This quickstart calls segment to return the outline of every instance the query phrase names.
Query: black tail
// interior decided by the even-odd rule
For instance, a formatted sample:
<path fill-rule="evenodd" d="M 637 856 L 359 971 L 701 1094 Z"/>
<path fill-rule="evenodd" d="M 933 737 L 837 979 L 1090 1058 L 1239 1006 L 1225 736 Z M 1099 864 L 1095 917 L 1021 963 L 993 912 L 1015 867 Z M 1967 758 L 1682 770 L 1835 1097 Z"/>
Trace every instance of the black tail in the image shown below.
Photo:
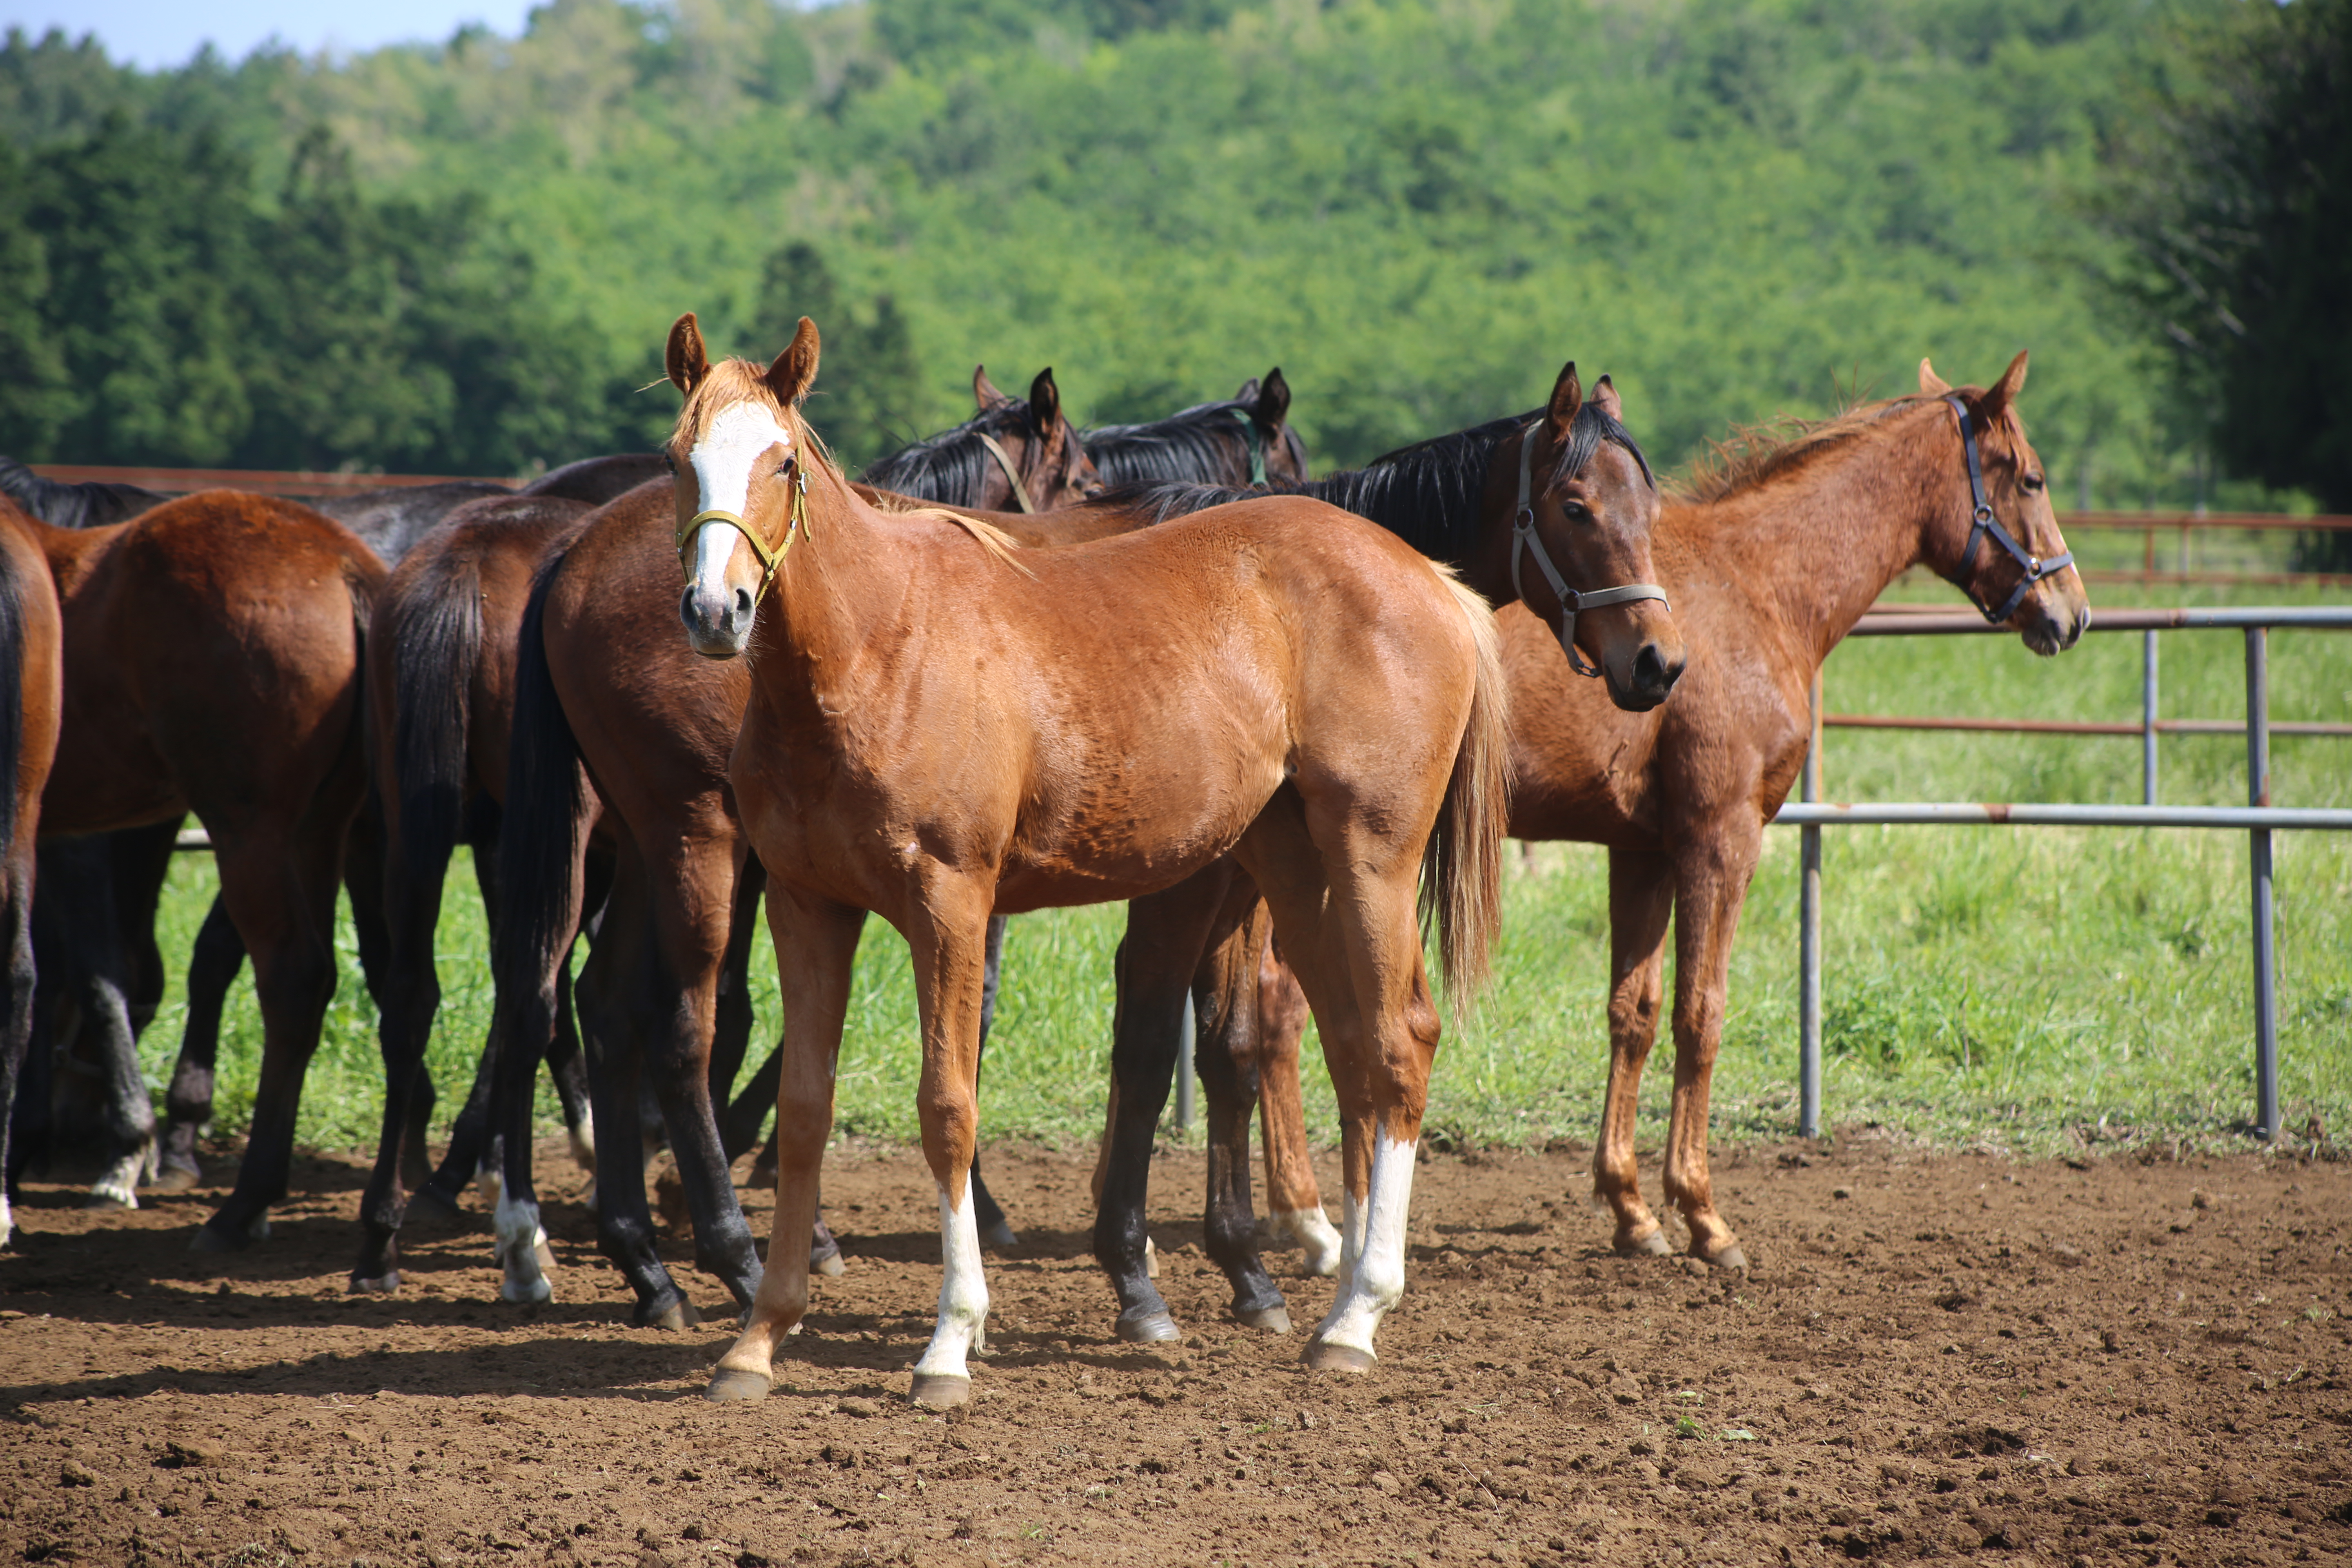
<path fill-rule="evenodd" d="M 541 637 L 545 597 L 566 556 L 556 552 L 539 569 L 520 627 L 511 751 L 497 862 L 502 910 L 492 942 L 496 1012 L 509 1026 L 499 1031 L 498 1048 L 526 1049 L 535 1064 L 554 1030 L 557 977 L 570 953 L 583 913 L 585 847 L 591 821 L 590 793 L 574 735 L 550 674 Z"/>
<path fill-rule="evenodd" d="M 394 752 L 398 783 L 403 870 L 419 882 L 442 876 L 462 832 L 467 782 L 470 692 L 479 658 L 482 632 L 478 565 L 467 558 L 434 571 L 401 605 L 388 630 L 394 638 Z"/>

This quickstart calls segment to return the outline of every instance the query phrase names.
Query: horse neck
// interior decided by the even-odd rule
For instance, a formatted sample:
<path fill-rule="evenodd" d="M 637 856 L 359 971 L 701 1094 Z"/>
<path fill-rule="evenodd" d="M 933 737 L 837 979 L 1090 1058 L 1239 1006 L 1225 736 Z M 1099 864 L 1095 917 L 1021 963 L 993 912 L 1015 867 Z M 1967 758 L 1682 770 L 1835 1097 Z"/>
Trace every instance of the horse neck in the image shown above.
<path fill-rule="evenodd" d="M 1939 441 L 1865 430 L 1840 450 L 1826 453 L 1793 471 L 1713 503 L 1669 509 L 1680 534 L 1717 574 L 1728 566 L 1752 594 L 1769 603 L 1794 642 L 1809 650 L 1816 668 L 1896 577 L 1930 556 L 1934 534 L 1956 516 L 1964 522 L 1970 504 L 1957 453 L 1945 453 Z"/>
<path fill-rule="evenodd" d="M 845 479 L 826 467 L 812 467 L 807 530 L 791 549 L 772 591 L 772 605 L 780 612 L 765 637 L 758 671 L 786 666 L 795 687 L 814 695 L 820 685 L 831 685 L 852 668 L 890 621 L 901 614 L 910 581 L 920 573 L 921 550 L 887 523 L 890 515 L 866 504 Z"/>

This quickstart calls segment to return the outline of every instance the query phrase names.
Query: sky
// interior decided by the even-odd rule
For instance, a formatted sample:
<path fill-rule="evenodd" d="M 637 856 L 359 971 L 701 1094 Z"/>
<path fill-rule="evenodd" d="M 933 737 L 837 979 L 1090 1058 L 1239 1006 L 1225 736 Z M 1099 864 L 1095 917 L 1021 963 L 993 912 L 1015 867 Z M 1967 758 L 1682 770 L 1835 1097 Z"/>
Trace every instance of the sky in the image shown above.
<path fill-rule="evenodd" d="M 36 37 L 58 26 L 74 37 L 95 33 L 110 58 L 151 69 L 184 64 L 207 40 L 228 59 L 240 58 L 274 37 L 303 54 L 327 49 L 356 51 L 400 41 L 442 42 L 467 22 L 478 23 L 505 37 L 520 34 L 531 0 L 384 0 L 370 5 L 305 0 L 0 0 L 0 30 L 16 26 Z"/>

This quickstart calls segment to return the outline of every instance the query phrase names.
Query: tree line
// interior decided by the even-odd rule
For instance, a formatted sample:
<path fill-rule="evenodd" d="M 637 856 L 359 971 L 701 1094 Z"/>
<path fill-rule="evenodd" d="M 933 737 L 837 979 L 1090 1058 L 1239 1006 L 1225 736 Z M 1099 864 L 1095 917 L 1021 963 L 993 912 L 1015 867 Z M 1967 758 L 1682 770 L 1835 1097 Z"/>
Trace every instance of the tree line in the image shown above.
<path fill-rule="evenodd" d="M 2300 426 L 2277 386 L 2221 365 L 2246 342 L 2326 357 L 2302 323 L 2342 305 L 2340 242 L 2246 240 L 2248 193 L 2286 189 L 2273 216 L 2342 214 L 2344 0 L 2250 8 L 2218 0 L 1713 0 L 1685 7 L 1421 0 L 862 0 L 802 12 L 755 0 L 556 0 L 511 41 L 479 32 L 336 60 L 271 52 L 142 74 L 59 35 L 0 47 L 0 448 L 46 458 L 500 472 L 654 439 L 670 412 L 654 382 L 662 325 L 693 308 L 723 346 L 770 352 L 802 312 L 827 332 L 816 419 L 852 460 L 962 416 L 975 361 L 1021 378 L 1051 363 L 1075 409 L 1097 421 L 1155 416 L 1281 363 L 1319 461 L 1339 463 L 1535 402 L 1562 357 L 1615 374 L 1637 431 L 1668 462 L 1694 456 L 1734 421 L 1824 412 L 1851 393 L 1903 391 L 1921 353 L 1954 377 L 1983 378 L 2021 346 L 2035 351 L 2028 416 L 2067 504 L 2269 504 L 2294 490 L 2352 509 L 2321 463 L 2347 440 Z M 2177 245 L 2196 201 L 2228 203 L 2228 243 Z M 2263 156 L 2316 174 L 2267 179 Z"/>

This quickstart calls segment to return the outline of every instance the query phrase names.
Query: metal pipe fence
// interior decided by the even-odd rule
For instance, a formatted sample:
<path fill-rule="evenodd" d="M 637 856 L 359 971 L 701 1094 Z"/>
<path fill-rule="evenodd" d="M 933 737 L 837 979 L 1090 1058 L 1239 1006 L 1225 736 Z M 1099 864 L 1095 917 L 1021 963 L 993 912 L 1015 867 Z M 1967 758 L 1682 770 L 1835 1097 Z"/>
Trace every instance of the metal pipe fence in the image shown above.
<path fill-rule="evenodd" d="M 1801 831 L 1800 1132 L 1818 1136 L 1822 1112 L 1821 830 L 1833 825 L 1970 825 L 2218 828 L 2249 833 L 2256 1084 L 2255 1131 L 2266 1142 L 2280 1131 L 2273 833 L 2282 830 L 2352 830 L 2352 809 L 2277 807 L 2271 801 L 2269 757 L 2272 733 L 2337 735 L 2352 731 L 2345 725 L 2273 725 L 2269 716 L 2267 633 L 2273 626 L 2352 630 L 2352 605 L 2132 609 L 2101 612 L 2091 625 L 2094 632 L 2140 631 L 2144 637 L 2142 722 L 2137 726 L 2044 726 L 2034 721 L 1883 720 L 1878 726 L 2143 735 L 2143 802 L 2137 806 L 2041 803 L 1930 803 L 1826 804 L 1820 801 L 1823 716 L 1820 676 L 1816 673 L 1811 694 L 1812 730 L 1798 803 L 1784 805 L 1773 821 Z M 2248 717 L 2242 721 L 2158 720 L 2158 633 L 2175 629 L 2237 629 L 2244 636 Z M 2157 736 L 2168 732 L 2243 732 L 2247 738 L 2248 804 L 2245 807 L 2164 805 L 2158 801 Z M 2006 631 L 1976 616 L 1906 609 L 1865 616 L 1850 636 L 1996 635 Z"/>

